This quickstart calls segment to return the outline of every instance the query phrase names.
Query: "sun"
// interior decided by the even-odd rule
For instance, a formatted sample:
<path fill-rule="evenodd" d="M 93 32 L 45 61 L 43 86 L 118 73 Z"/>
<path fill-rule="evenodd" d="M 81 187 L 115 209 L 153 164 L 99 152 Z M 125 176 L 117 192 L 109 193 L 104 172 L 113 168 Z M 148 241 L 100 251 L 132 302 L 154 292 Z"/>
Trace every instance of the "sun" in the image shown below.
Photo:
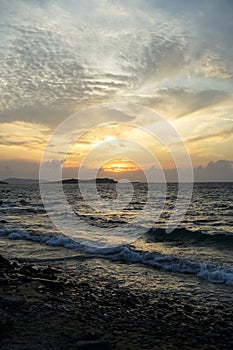
<path fill-rule="evenodd" d="M 106 171 L 107 172 L 112 172 L 119 173 L 133 171 L 138 171 L 139 169 L 139 168 L 134 162 L 127 160 L 119 158 L 118 159 L 114 159 L 107 162 L 102 166 L 102 170 Z"/>

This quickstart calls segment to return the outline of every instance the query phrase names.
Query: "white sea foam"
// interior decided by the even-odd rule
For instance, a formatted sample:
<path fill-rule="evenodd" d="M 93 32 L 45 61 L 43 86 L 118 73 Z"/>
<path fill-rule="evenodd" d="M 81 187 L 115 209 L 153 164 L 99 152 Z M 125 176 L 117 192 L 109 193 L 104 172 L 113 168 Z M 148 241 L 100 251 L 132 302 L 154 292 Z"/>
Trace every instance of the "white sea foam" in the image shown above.
<path fill-rule="evenodd" d="M 221 265 L 219 266 L 211 264 L 207 264 L 197 260 L 187 259 L 172 255 L 168 255 L 157 252 L 149 252 L 141 250 L 137 250 L 128 245 L 108 247 L 103 246 L 97 247 L 91 247 L 89 243 L 85 246 L 85 241 L 79 242 L 61 235 L 49 235 L 51 236 L 34 235 L 28 232 L 20 230 L 5 228 L 7 229 L 0 229 L 0 236 L 13 240 L 28 240 L 52 246 L 57 246 L 72 249 L 82 250 L 88 253 L 101 255 L 112 260 L 117 260 L 134 263 L 138 263 L 151 266 L 156 268 L 160 268 L 167 271 L 179 273 L 194 274 L 204 280 L 214 283 L 219 283 L 233 286 L 233 266 L 226 265 Z"/>
<path fill-rule="evenodd" d="M 209 269 L 207 265 L 202 263 L 200 271 L 197 274 L 197 276 L 210 282 L 215 283 L 220 283 L 228 285 L 233 286 L 233 268 L 230 267 L 225 265 L 217 269 Z"/>

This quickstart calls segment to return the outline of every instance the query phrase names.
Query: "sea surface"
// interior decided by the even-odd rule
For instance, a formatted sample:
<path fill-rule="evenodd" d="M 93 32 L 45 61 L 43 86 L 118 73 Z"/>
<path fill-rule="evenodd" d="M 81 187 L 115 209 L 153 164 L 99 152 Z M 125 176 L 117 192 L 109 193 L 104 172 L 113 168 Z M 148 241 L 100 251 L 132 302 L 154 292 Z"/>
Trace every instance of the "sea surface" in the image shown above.
<path fill-rule="evenodd" d="M 86 184 L 86 191 L 89 195 L 88 203 L 83 197 L 77 184 L 67 184 L 63 186 L 66 198 L 77 218 L 77 224 L 74 231 L 70 228 L 68 234 L 55 227 L 48 215 L 41 200 L 39 185 L 0 185 L 0 253 L 7 257 L 37 262 L 74 259 L 83 255 L 90 260 L 98 259 L 100 266 L 104 271 L 107 263 L 110 272 L 113 261 L 122 263 L 121 268 L 127 276 L 127 266 L 135 266 L 134 271 L 146 289 L 148 280 L 153 285 L 153 275 L 158 284 L 159 272 L 168 279 L 173 280 L 175 275 L 179 280 L 179 288 L 184 288 L 195 281 L 195 285 L 221 286 L 221 291 L 232 289 L 233 283 L 233 183 L 194 183 L 192 199 L 185 215 L 179 225 L 173 232 L 167 233 L 166 228 L 167 223 L 173 212 L 178 192 L 177 184 L 168 184 L 165 197 L 160 184 L 152 184 L 152 208 L 146 208 L 148 184 L 135 183 L 133 187 L 133 195 L 131 201 L 125 206 L 118 207 L 114 210 L 114 200 L 118 197 L 114 183 L 98 184 L 98 191 L 106 206 L 97 211 L 98 203 L 93 203 L 95 210 L 90 205 L 94 200 L 92 188 L 93 184 Z M 57 215 L 61 223 L 67 224 L 68 217 L 62 203 L 57 204 L 55 197 L 51 204 L 51 211 Z M 102 244 L 101 240 L 103 235 L 97 235 L 104 229 L 113 245 Z M 134 218 L 143 213 L 143 219 L 140 223 L 141 234 L 137 236 L 138 225 L 134 223 Z M 125 236 L 126 231 L 126 243 L 116 244 L 115 237 L 121 235 Z M 121 193 L 127 193 L 129 184 L 118 184 Z M 92 236 L 96 244 L 90 244 Z M 149 280 L 146 275 L 146 270 L 150 276 Z M 132 276 L 128 275 L 129 284 Z M 143 277 L 140 272 L 143 267 Z M 127 240 L 132 235 L 132 239 Z"/>

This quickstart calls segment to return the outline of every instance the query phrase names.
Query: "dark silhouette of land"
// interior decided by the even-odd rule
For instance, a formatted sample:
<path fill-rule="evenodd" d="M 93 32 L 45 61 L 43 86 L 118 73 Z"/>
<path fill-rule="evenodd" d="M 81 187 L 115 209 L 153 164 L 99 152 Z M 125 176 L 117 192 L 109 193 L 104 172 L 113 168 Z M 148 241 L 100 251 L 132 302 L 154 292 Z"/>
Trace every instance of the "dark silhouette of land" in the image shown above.
<path fill-rule="evenodd" d="M 70 179 L 62 180 L 62 183 L 65 184 L 75 184 L 80 182 L 83 183 L 96 183 L 94 182 L 99 183 L 117 183 L 117 181 L 109 178 L 101 178 L 91 179 L 83 180 L 72 178 Z"/>
<path fill-rule="evenodd" d="M 66 179 L 62 180 L 62 183 L 65 184 L 76 184 L 80 182 L 85 183 L 116 183 L 118 182 L 110 178 L 100 178 L 83 180 L 72 178 L 70 179 Z M 16 178 L 10 178 L 0 181 L 0 184 L 6 184 L 15 185 L 22 184 L 20 185 L 35 184 L 39 184 L 39 179 L 34 179 Z M 40 180 L 40 182 L 45 183 L 56 183 L 59 181 L 54 181 Z"/>

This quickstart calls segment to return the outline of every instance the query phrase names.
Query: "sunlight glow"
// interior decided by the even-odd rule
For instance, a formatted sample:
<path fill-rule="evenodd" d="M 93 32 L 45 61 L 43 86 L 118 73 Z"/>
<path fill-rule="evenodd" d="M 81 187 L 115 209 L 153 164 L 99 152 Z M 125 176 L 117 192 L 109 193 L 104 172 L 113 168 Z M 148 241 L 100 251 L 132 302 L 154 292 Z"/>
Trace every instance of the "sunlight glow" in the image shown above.
<path fill-rule="evenodd" d="M 103 165 L 102 170 L 106 171 L 117 172 L 117 173 L 131 171 L 138 171 L 139 169 L 139 167 L 134 163 L 130 161 L 122 159 L 114 159 L 108 162 Z"/>

